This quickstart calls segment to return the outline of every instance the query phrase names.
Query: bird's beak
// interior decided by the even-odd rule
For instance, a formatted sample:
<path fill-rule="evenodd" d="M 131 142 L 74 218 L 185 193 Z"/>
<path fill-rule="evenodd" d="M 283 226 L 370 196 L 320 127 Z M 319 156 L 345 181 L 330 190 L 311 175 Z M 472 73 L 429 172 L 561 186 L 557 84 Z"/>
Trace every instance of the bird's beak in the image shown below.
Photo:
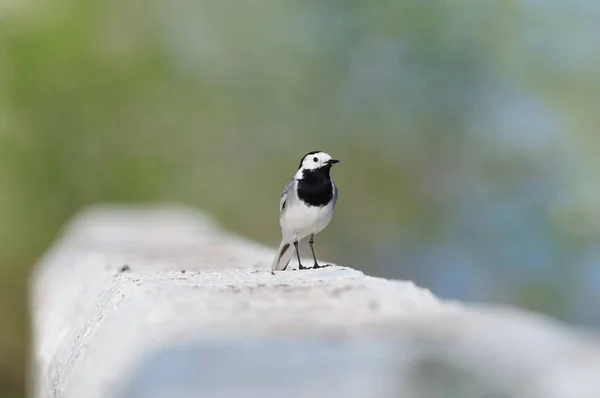
<path fill-rule="evenodd" d="M 330 160 L 326 162 L 331 165 L 332 165 L 340 162 L 339 161 L 339 160 L 334 159 L 330 159 Z"/>

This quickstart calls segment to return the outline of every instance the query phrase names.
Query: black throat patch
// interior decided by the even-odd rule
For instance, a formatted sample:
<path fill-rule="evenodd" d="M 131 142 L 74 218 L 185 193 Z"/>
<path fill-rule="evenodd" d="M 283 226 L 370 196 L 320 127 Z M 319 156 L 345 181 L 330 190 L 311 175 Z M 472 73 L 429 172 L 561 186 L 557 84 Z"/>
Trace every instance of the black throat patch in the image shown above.
<path fill-rule="evenodd" d="M 328 204 L 331 200 L 333 196 L 333 188 L 330 176 L 331 165 L 328 165 L 312 170 L 304 170 L 302 179 L 298 180 L 297 190 L 298 198 L 308 205 L 311 206 L 322 207 Z"/>

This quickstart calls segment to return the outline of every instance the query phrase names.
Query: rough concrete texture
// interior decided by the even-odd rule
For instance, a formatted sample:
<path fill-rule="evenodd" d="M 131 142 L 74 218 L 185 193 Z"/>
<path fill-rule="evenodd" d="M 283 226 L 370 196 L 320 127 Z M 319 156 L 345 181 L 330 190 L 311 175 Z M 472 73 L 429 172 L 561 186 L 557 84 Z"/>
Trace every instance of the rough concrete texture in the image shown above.
<path fill-rule="evenodd" d="M 450 397 L 600 398 L 600 345 L 595 337 L 566 327 L 548 319 L 512 309 L 470 306 L 442 301 L 412 283 L 374 278 L 349 268 L 335 266 L 317 270 L 269 273 L 274 250 L 222 231 L 205 215 L 184 207 L 167 205 L 152 207 L 103 206 L 91 208 L 75 218 L 52 249 L 40 261 L 32 277 L 31 304 L 33 331 L 31 396 L 70 398 L 276 397 Z"/>

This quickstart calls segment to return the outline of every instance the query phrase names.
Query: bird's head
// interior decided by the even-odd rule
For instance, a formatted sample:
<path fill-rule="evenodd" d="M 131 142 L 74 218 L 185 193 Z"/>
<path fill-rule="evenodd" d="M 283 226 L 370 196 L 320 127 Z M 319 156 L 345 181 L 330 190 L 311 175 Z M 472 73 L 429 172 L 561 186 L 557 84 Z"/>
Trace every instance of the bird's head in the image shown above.
<path fill-rule="evenodd" d="M 311 171 L 315 171 L 322 170 L 329 174 L 329 171 L 333 165 L 339 162 L 339 160 L 333 159 L 332 156 L 325 152 L 319 151 L 314 151 L 308 153 L 304 155 L 300 162 L 298 173 L 301 176 L 304 170 Z"/>
<path fill-rule="evenodd" d="M 310 170 L 317 169 L 322 167 L 326 167 L 330 168 L 334 164 L 339 162 L 339 160 L 333 159 L 328 153 L 319 151 L 308 152 L 305 156 L 304 154 L 299 166 L 299 169 L 303 169 Z"/>

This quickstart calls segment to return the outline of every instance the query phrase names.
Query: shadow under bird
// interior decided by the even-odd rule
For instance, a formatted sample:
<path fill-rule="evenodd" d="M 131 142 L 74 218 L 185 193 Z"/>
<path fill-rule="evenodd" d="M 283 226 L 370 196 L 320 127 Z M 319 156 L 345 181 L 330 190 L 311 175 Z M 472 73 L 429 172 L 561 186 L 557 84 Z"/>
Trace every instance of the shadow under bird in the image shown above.
<path fill-rule="evenodd" d="M 283 237 L 272 265 L 271 272 L 278 270 L 286 270 L 295 250 L 300 269 L 321 268 L 329 265 L 320 266 L 315 255 L 314 245 L 314 236 L 323 230 L 330 222 L 333 215 L 338 194 L 337 188 L 330 176 L 330 172 L 333 165 L 339 162 L 327 153 L 319 151 L 315 151 L 305 154 L 295 175 L 285 186 L 280 199 L 280 223 Z M 309 243 L 314 261 L 313 267 L 304 267 L 301 263 L 298 245 L 300 240 L 310 236 Z"/>

